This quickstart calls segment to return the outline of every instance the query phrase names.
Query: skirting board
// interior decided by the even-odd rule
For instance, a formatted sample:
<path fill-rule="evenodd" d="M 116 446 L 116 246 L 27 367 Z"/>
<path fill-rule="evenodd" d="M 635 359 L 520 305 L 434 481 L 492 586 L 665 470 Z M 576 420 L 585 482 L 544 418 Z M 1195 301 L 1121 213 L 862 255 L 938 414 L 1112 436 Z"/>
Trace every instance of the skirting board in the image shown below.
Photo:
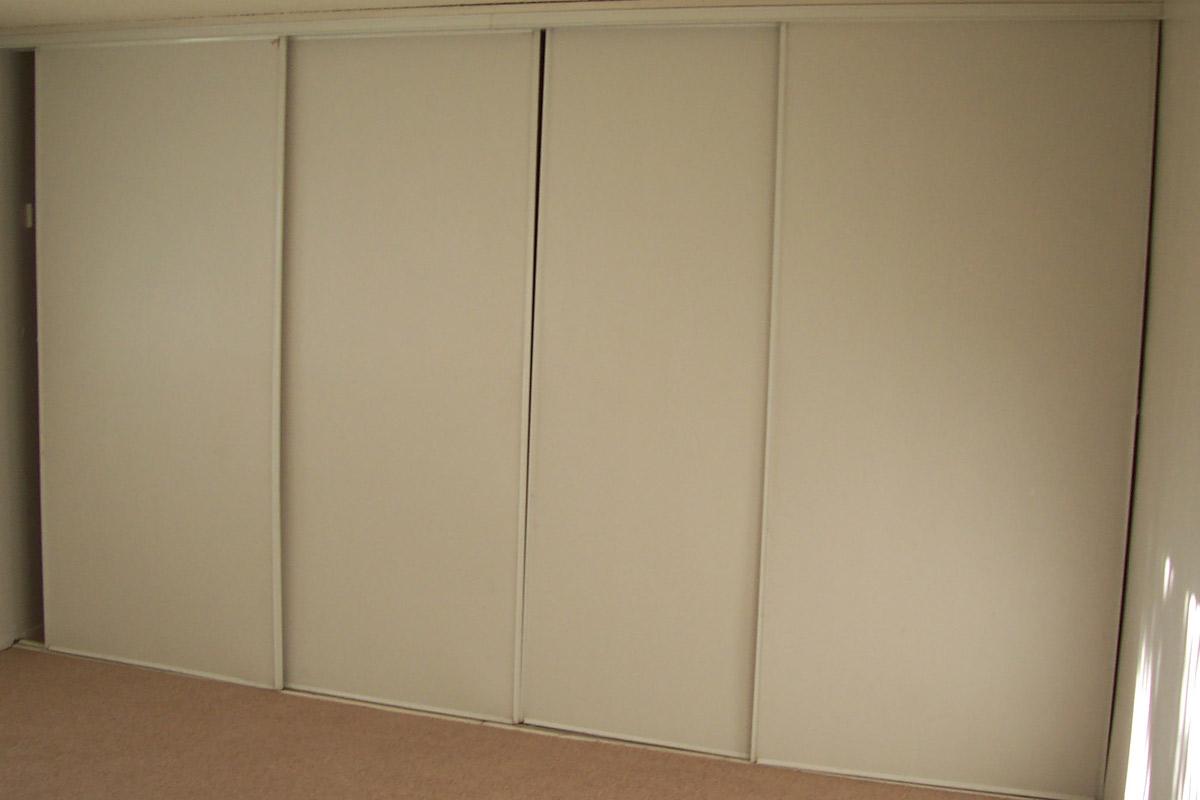
<path fill-rule="evenodd" d="M 814 773 L 900 784 L 930 787 L 1006 797 L 1029 798 L 1033 800 L 1095 800 L 1095 798 L 1079 795 L 1065 794 L 960 782 L 944 781 L 918 777 L 840 769 L 773 759 L 760 759 L 756 763 L 766 766 L 779 767 Z"/>
<path fill-rule="evenodd" d="M 26 627 L 20 628 L 12 638 L 5 646 L 9 646 L 29 640 L 31 636 L 39 631 L 43 627 L 39 622 Z"/>
<path fill-rule="evenodd" d="M 276 689 L 271 684 L 255 682 L 236 677 L 196 670 L 192 670 L 170 665 L 110 655 L 100 654 L 67 648 L 46 645 L 44 649 L 49 652 L 101 661 L 107 661 L 194 677 L 231 683 L 257 688 L 268 689 Z"/>
<path fill-rule="evenodd" d="M 748 762 L 748 753 L 742 752 L 706 749 L 679 743 L 564 725 L 558 723 L 526 718 L 522 724 L 559 732 L 579 734 L 592 738 L 638 744 L 734 759 Z"/>
<path fill-rule="evenodd" d="M 511 719 L 483 714 L 373 697 L 295 684 L 285 683 L 284 691 L 299 695 L 312 696 L 324 699 L 343 700 L 393 710 L 405 711 L 469 721 L 498 723 L 511 726 L 513 723 Z"/>

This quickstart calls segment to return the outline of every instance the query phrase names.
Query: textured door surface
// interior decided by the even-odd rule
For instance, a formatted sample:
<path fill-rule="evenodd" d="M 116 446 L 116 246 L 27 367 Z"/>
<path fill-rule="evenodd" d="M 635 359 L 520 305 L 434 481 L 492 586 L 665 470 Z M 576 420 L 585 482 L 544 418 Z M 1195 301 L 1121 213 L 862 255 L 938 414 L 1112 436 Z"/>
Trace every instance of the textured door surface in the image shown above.
<path fill-rule="evenodd" d="M 768 319 L 777 34 L 771 28 L 553 31 L 547 53 L 534 373 L 525 665 L 525 717 L 541 724 L 727 753 L 747 752 L 752 684 Z"/>
<path fill-rule="evenodd" d="M 41 49 L 37 55 L 38 282 L 46 637 L 49 646 L 267 684 L 275 681 L 273 470 L 276 354 L 278 101 L 283 75 L 278 43 L 250 42 Z"/>
<path fill-rule="evenodd" d="M 1154 94 L 1155 26 L 1151 23 L 1058 23 L 792 25 L 788 37 L 781 265 L 768 500 L 758 753 L 764 760 L 927 781 L 995 787 L 1035 795 L 1095 795 L 1104 752 L 1120 600 L 1139 352 Z"/>
<path fill-rule="evenodd" d="M 303 41 L 293 44 L 290 66 L 285 312 L 284 456 L 286 681 L 287 685 L 490 718 L 511 719 L 523 489 L 529 276 L 532 262 L 532 200 L 536 131 L 537 39 L 530 33 Z"/>

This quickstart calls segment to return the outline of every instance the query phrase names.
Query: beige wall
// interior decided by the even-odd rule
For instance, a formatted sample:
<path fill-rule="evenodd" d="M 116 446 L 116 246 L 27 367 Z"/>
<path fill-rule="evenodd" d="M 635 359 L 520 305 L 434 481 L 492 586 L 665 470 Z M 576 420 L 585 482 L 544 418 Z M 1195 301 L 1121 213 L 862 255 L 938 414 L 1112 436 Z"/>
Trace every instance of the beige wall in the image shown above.
<path fill-rule="evenodd" d="M 1105 795 L 1108 800 L 1190 800 L 1200 795 L 1200 543 L 1200 207 L 1200 9 L 1183 2 L 1169 4 L 1163 25 L 1157 160 L 1141 418 L 1126 604 L 1116 706 Z"/>
<path fill-rule="evenodd" d="M 32 632 L 41 622 L 41 599 L 39 521 L 37 482 L 36 383 L 33 232 L 24 226 L 24 204 L 33 200 L 33 61 L 30 53 L 0 52 L 0 648 Z"/>

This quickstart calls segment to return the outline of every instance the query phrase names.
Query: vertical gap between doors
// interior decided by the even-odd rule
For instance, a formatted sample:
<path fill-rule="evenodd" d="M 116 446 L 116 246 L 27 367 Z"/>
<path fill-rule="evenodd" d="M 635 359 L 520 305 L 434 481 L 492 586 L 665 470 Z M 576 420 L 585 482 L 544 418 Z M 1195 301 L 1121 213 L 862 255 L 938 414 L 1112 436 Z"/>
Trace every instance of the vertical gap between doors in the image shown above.
<path fill-rule="evenodd" d="M 1150 300 L 1154 222 L 1154 203 L 1158 166 L 1158 127 L 1161 111 L 1160 107 L 1162 76 L 1162 22 L 1157 27 L 1156 66 L 1152 120 L 1149 193 L 1146 224 L 1146 243 L 1141 316 L 1140 345 L 1127 505 L 1127 513 L 1124 550 L 1124 568 L 1119 610 L 1107 739 L 1099 787 L 1103 793 L 1107 780 L 1108 764 L 1111 760 L 1115 719 L 1118 699 L 1122 642 L 1126 630 L 1125 617 L 1129 609 L 1128 605 L 1134 509 L 1139 461 L 1139 446 L 1141 431 L 1143 398 L 1145 382 L 1148 323 Z"/>
<path fill-rule="evenodd" d="M 19 168 L 15 189 L 25 209 L 19 224 L 17 292 L 19 313 L 19 372 L 21 415 L 25 421 L 19 435 L 20 458 L 24 472 L 20 495 L 29 581 L 29 596 L 25 599 L 30 611 L 20 636 L 24 640 L 41 643 L 45 642 L 44 619 L 40 484 L 40 426 L 37 295 L 36 196 L 36 57 L 33 51 L 18 53 L 19 138 L 16 143 Z"/>
<path fill-rule="evenodd" d="M 524 722 L 523 683 L 524 673 L 523 662 L 526 598 L 525 592 L 529 510 L 533 415 L 534 354 L 536 331 L 535 311 L 536 305 L 537 269 L 539 261 L 542 157 L 544 119 L 547 34 L 545 30 L 537 31 L 537 72 L 534 123 L 531 238 L 527 320 L 528 327 L 526 384 L 523 388 L 526 399 L 524 431 L 523 495 L 518 576 L 519 606 L 514 658 L 514 683 L 513 720 L 516 725 Z"/>

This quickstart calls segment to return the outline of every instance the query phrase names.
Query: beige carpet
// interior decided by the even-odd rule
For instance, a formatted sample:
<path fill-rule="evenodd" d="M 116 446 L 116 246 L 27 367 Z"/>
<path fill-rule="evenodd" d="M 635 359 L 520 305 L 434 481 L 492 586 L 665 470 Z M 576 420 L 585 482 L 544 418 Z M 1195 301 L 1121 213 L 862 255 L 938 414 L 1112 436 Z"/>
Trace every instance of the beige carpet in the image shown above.
<path fill-rule="evenodd" d="M 237 798 L 303 800 L 307 798 L 502 798 L 506 799 L 595 798 L 633 800 L 789 798 L 793 800 L 964 800 L 972 795 L 816 775 L 633 746 L 583 740 L 356 706 L 48 653 L 11 649 L 0 652 L 0 797 L 27 800 L 43 798 L 119 798 L 129 800 L 187 798 Z"/>

